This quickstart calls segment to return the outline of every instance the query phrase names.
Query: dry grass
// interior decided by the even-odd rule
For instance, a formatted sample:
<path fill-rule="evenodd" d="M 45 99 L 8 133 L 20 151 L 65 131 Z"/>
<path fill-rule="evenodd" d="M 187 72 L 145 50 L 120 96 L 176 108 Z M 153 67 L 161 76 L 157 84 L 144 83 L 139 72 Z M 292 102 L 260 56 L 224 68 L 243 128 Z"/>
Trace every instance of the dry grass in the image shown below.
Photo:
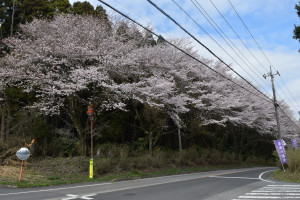
<path fill-rule="evenodd" d="M 21 164 L 20 167 L 10 166 L 0 166 L 0 181 L 3 182 L 11 182 L 13 183 L 18 181 L 19 179 L 21 167 Z M 25 165 L 23 170 L 22 177 L 22 181 L 31 184 L 42 181 L 46 178 L 43 175 L 34 173 L 31 169 L 30 171 Z"/>
<path fill-rule="evenodd" d="M 234 166 L 241 166 L 242 162 L 239 160 L 235 160 L 235 155 L 231 153 L 220 152 L 215 150 L 205 150 L 200 152 L 195 149 L 191 149 L 180 152 L 163 152 L 159 151 L 155 152 L 151 155 L 146 153 L 144 154 L 129 155 L 128 153 L 117 154 L 117 156 L 94 157 L 94 174 L 95 180 L 110 180 L 115 179 L 121 176 L 135 177 L 136 176 L 150 176 L 147 174 L 164 174 L 166 171 L 170 174 L 174 173 L 187 172 L 187 169 L 192 169 L 198 171 L 222 168 L 229 168 Z M 91 181 L 88 177 L 89 167 L 89 157 L 42 157 L 34 158 L 30 157 L 25 163 L 22 179 L 22 183 L 18 182 L 20 172 L 21 162 L 17 161 L 18 164 L 0 166 L 0 184 L 6 184 L 22 186 L 40 186 L 62 184 Z M 253 158 L 249 160 L 261 161 Z"/>

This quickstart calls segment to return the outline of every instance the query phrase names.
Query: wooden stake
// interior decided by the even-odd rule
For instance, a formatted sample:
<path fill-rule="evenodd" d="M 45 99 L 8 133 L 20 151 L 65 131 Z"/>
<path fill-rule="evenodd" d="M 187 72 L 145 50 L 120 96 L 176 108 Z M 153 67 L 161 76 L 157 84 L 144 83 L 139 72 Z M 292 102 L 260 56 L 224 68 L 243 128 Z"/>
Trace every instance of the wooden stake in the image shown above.
<path fill-rule="evenodd" d="M 21 181 L 22 173 L 24 164 L 24 160 L 22 160 L 21 173 L 20 171 L 19 183 Z"/>
<path fill-rule="evenodd" d="M 285 169 L 283 164 L 281 163 L 284 171 L 285 173 Z"/>

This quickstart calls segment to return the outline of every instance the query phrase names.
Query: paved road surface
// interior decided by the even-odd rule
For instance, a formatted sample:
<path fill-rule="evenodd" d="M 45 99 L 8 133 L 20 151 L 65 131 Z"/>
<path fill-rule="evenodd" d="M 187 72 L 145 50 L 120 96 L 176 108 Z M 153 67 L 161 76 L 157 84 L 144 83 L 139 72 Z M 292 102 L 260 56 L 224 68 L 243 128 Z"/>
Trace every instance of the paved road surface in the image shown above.
<path fill-rule="evenodd" d="M 266 167 L 261 168 L 251 168 L 224 170 L 169 176 L 117 182 L 105 182 L 82 184 L 78 184 L 53 187 L 31 188 L 22 189 L 18 188 L 0 188 L 0 200 L 92 200 L 223 200 L 278 199 L 300 199 L 300 184 L 292 184 L 276 182 L 268 179 L 268 173 L 276 168 Z"/>

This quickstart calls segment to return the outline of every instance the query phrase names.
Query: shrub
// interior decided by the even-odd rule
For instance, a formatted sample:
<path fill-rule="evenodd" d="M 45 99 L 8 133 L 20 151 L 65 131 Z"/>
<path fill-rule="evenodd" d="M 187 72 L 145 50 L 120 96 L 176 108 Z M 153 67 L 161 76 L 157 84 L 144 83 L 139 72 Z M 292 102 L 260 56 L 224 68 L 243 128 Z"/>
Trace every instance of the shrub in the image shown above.
<path fill-rule="evenodd" d="M 62 157 L 74 156 L 79 155 L 79 152 L 78 152 L 80 148 L 79 143 L 76 142 L 76 140 L 60 137 L 53 139 L 50 144 L 43 148 L 44 152 L 45 155 L 56 156 L 64 156 Z"/>
<path fill-rule="evenodd" d="M 299 148 L 297 149 L 298 150 L 290 149 L 286 151 L 287 155 L 287 159 L 289 161 L 287 162 L 289 171 L 293 172 L 300 171 L 300 150 Z"/>

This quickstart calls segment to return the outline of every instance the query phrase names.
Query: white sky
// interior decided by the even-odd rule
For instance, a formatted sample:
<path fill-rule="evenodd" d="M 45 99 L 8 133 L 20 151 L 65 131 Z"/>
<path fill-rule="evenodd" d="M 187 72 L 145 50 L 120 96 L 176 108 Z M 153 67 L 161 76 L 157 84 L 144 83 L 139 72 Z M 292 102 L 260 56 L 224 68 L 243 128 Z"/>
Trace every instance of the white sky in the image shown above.
<path fill-rule="evenodd" d="M 268 72 L 271 63 L 274 68 L 274 73 L 278 70 L 281 76 L 275 76 L 276 83 L 275 84 L 278 95 L 277 99 L 282 99 L 288 104 L 295 113 L 296 118 L 300 117 L 297 113 L 300 109 L 300 54 L 298 51 L 300 44 L 297 40 L 293 39 L 293 34 L 294 24 L 300 25 L 299 19 L 294 8 L 299 0 L 230 0 L 242 18 L 267 57 L 269 62 L 264 56 L 239 19 L 232 8 L 228 0 L 211 0 L 221 12 L 237 33 L 255 57 L 252 56 L 237 37 L 231 30 L 213 6 L 210 0 L 196 0 L 198 2 L 239 49 L 247 59 L 243 62 L 231 49 L 212 27 L 190 0 L 174 0 L 192 16 L 194 20 L 210 34 L 240 65 L 236 63 L 206 34 L 181 10 L 174 4 L 172 0 L 151 0 L 164 10 L 213 51 L 227 63 L 232 64 L 233 68 L 247 78 L 262 91 L 271 95 L 271 83 L 270 78 L 265 79 L 261 76 Z M 189 38 L 189 36 L 180 29 L 145 0 L 105 0 L 105 2 L 115 7 L 139 22 L 145 25 L 151 24 L 155 29 L 156 33 L 163 35 L 166 39 L 172 37 Z M 216 60 L 207 51 L 194 41 L 195 46 L 201 55 Z M 109 14 L 117 14 L 96 0 L 87 0 L 95 6 L 100 4 L 106 9 Z M 71 4 L 76 1 L 70 0 Z"/>

